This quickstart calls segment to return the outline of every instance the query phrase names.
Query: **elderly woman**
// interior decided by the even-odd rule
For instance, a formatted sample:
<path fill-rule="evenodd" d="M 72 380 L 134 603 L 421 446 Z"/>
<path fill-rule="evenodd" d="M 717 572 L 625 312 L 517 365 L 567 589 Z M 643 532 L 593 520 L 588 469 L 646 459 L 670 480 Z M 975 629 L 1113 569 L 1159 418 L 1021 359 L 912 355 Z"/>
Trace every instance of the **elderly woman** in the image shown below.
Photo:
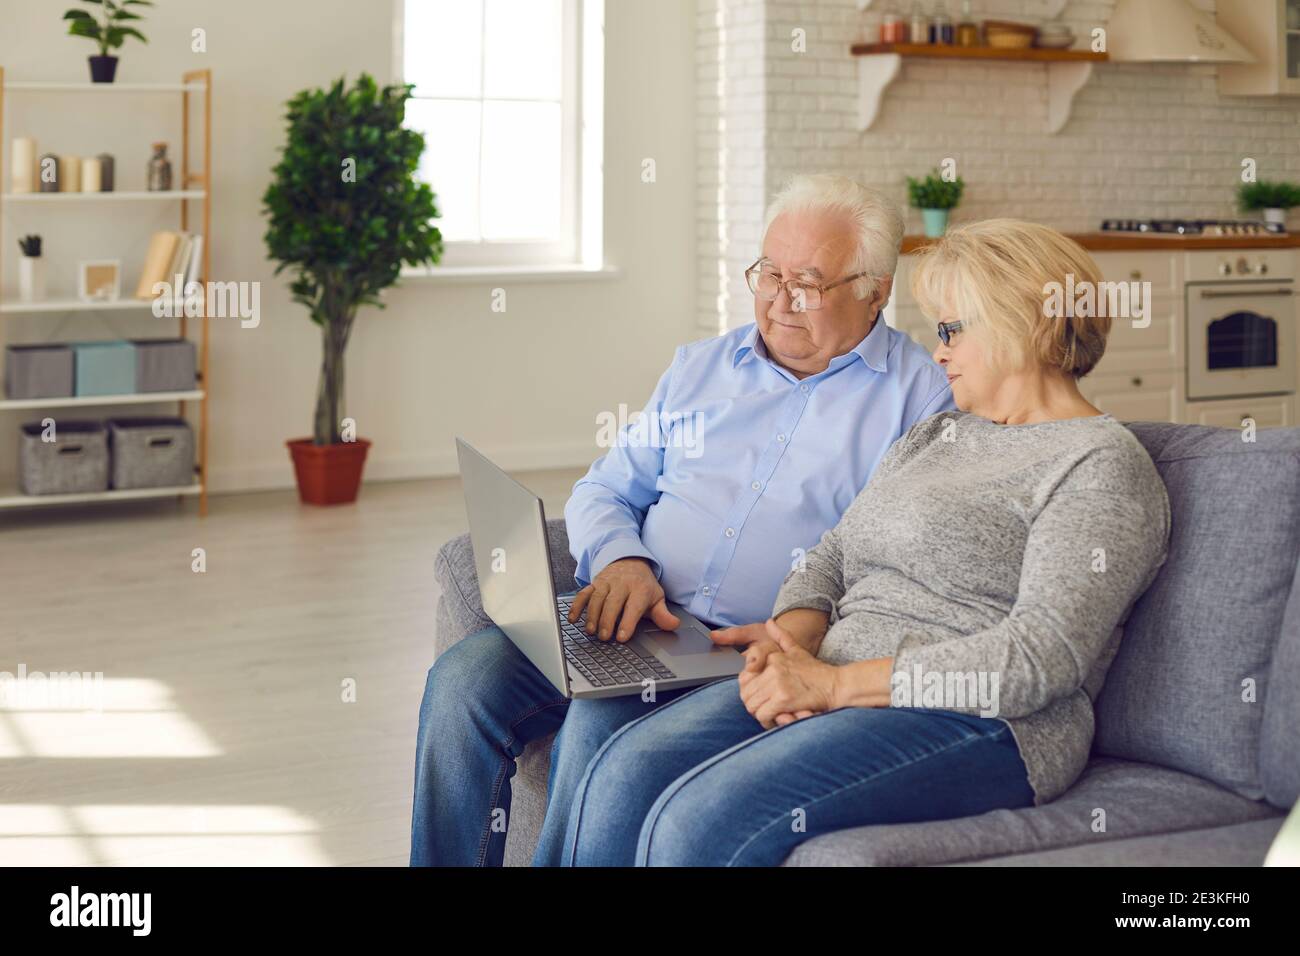
<path fill-rule="evenodd" d="M 1083 248 L 1051 228 L 1003 218 L 957 228 L 922 254 L 913 278 L 914 296 L 940 332 L 934 358 L 946 371 L 959 412 L 942 412 L 916 424 L 896 442 L 841 519 L 786 577 L 769 621 L 714 632 L 717 642 L 748 646 L 743 675 L 696 689 L 617 730 L 590 761 L 566 823 L 564 863 L 579 865 L 775 865 L 804 839 L 848 827 L 952 818 L 1046 803 L 1068 789 L 1086 765 L 1094 728 L 1093 706 L 1133 601 L 1150 584 L 1167 554 L 1169 510 L 1165 488 L 1145 450 L 1121 423 L 1087 403 L 1076 384 L 1102 356 L 1110 318 L 1051 312 L 1046 289 L 1072 275 L 1075 289 L 1101 280 L 1097 266 Z"/>

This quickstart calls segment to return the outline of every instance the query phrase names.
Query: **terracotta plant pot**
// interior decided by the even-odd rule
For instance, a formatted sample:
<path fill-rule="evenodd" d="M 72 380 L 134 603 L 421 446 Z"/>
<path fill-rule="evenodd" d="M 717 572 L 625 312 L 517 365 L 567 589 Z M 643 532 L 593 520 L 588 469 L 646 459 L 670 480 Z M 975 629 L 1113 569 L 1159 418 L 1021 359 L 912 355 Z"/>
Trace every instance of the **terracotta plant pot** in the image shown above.
<path fill-rule="evenodd" d="M 306 504 L 329 505 L 355 502 L 358 494 L 364 463 L 371 442 L 365 439 L 322 446 L 317 446 L 309 438 L 286 441 L 293 461 L 301 503 Z"/>

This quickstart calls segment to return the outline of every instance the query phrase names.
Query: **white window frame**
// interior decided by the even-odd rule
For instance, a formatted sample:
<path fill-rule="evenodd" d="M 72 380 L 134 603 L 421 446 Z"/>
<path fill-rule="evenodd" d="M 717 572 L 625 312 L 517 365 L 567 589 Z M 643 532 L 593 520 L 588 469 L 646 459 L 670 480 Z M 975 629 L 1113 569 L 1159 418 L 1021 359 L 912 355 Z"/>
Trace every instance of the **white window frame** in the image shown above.
<path fill-rule="evenodd" d="M 436 275 L 443 271 L 518 270 L 527 272 L 552 268 L 597 269 L 602 268 L 602 194 L 604 47 L 604 0 L 562 0 L 561 155 L 561 236 L 556 240 L 492 241 L 444 241 L 444 253 L 437 267 L 403 268 L 403 275 Z M 404 83 L 405 0 L 394 0 L 393 48 L 394 82 Z M 412 99 L 442 99 L 416 96 Z"/>

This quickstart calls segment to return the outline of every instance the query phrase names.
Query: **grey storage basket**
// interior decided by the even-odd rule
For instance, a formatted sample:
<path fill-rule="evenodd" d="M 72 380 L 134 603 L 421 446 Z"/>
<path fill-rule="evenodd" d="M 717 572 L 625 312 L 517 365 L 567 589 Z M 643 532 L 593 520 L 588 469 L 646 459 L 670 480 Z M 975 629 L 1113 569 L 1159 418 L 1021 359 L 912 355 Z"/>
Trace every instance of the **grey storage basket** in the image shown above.
<path fill-rule="evenodd" d="M 194 436 L 190 425 L 182 418 L 142 418 L 114 418 L 107 421 L 111 451 L 111 484 L 114 489 L 133 489 L 192 485 L 194 479 Z"/>
<path fill-rule="evenodd" d="M 180 391 L 193 391 L 196 387 L 196 352 L 194 344 L 186 338 L 171 339 L 143 339 L 131 340 L 135 347 L 136 369 L 136 391 L 142 393 Z"/>
<path fill-rule="evenodd" d="M 108 488 L 109 462 L 107 434 L 102 423 L 95 421 L 58 421 L 52 426 L 54 441 L 48 442 L 42 440 L 45 429 L 39 422 L 21 425 L 19 457 L 19 487 L 24 494 L 41 495 L 102 492 Z"/>
<path fill-rule="evenodd" d="M 5 396 L 12 400 L 68 397 L 74 394 L 74 353 L 67 345 L 51 344 L 11 345 L 5 349 Z"/>

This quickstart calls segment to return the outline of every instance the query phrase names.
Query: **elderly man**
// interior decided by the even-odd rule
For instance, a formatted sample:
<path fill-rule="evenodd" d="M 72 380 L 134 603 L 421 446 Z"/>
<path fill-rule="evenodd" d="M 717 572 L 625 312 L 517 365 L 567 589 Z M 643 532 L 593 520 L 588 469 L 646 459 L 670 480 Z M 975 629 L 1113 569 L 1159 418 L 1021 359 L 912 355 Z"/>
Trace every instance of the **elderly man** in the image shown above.
<path fill-rule="evenodd" d="M 785 575 L 838 519 L 868 480 L 889 446 L 915 423 L 954 406 L 945 375 L 923 348 L 877 319 L 890 294 L 904 225 L 898 209 L 880 194 L 842 177 L 804 176 L 790 181 L 769 208 L 761 255 L 745 273 L 754 298 L 755 322 L 718 337 L 680 347 L 644 409 L 646 419 L 669 423 L 657 442 L 622 441 L 577 482 L 564 513 L 581 589 L 573 605 L 575 622 L 585 612 L 585 631 L 605 639 L 627 640 L 642 615 L 669 629 L 679 623 L 665 605 L 669 599 L 719 628 L 766 619 Z M 515 760 L 528 742 L 557 730 L 548 785 L 548 811 L 533 863 L 558 864 L 572 798 L 593 755 L 618 728 L 687 691 L 570 702 L 494 627 L 459 641 L 431 667 L 421 708 L 416 760 L 411 865 L 498 865 L 502 862 Z M 672 430 L 688 426 L 694 432 L 686 442 Z"/>

